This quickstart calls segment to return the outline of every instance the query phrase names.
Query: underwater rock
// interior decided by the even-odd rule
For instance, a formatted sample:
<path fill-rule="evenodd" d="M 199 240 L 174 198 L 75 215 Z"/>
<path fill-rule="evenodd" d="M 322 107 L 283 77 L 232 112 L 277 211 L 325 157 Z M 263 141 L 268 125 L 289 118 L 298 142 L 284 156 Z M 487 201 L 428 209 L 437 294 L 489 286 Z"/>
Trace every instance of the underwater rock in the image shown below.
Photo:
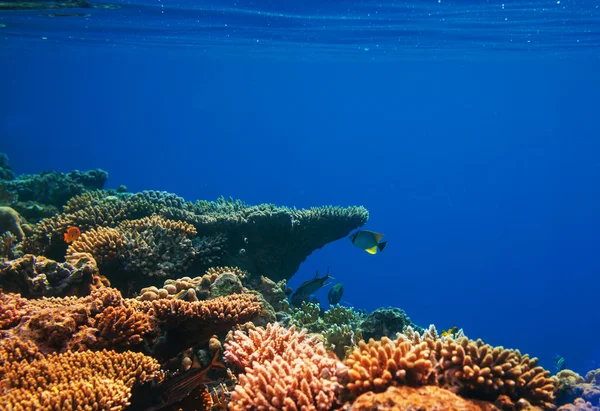
<path fill-rule="evenodd" d="M 0 263 L 0 287 L 5 292 L 20 293 L 24 298 L 61 297 L 71 295 L 82 296 L 90 293 L 94 277 L 99 275 L 95 260 L 88 254 L 73 255 L 67 262 L 61 263 L 43 257 L 39 257 L 29 254 L 21 258 Z"/>
<path fill-rule="evenodd" d="M 584 389 L 583 385 L 584 379 L 578 374 L 570 370 L 562 370 L 556 375 L 557 381 L 556 402 L 558 406 L 565 404 L 573 403 L 574 400 L 582 396 Z"/>
<path fill-rule="evenodd" d="M 380 308 L 372 312 L 360 326 L 363 337 L 367 342 L 371 338 L 378 339 L 384 336 L 394 339 L 396 334 L 403 331 L 406 326 L 410 326 L 418 332 L 422 332 L 424 330 L 412 323 L 410 319 L 402 309 L 391 307 L 386 308 Z"/>
<path fill-rule="evenodd" d="M 282 312 L 289 313 L 291 312 L 289 303 L 287 299 L 288 295 L 285 279 L 277 283 L 267 277 L 261 276 L 257 289 L 263 297 L 274 309 L 278 313 Z"/>
<path fill-rule="evenodd" d="M 12 207 L 0 207 L 0 234 L 7 231 L 14 235 L 18 241 L 22 241 L 25 235 L 21 226 L 21 220 L 19 215 Z"/>
<path fill-rule="evenodd" d="M 210 290 L 212 298 L 217 297 L 224 296 L 236 293 L 241 293 L 243 289 L 243 286 L 239 278 L 235 274 L 226 272 L 219 276 L 212 285 Z"/>

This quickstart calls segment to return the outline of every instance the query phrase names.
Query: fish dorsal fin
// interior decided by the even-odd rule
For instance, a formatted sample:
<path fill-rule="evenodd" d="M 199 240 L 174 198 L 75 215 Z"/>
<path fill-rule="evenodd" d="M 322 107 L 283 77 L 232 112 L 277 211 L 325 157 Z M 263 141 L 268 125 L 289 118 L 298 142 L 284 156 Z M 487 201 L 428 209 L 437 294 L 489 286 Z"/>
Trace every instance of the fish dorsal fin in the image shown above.
<path fill-rule="evenodd" d="M 384 236 L 384 234 L 377 233 L 373 232 L 374 235 L 377 242 L 379 242 Z"/>
<path fill-rule="evenodd" d="M 316 272 L 315 278 L 319 278 L 319 272 L 317 269 Z"/>
<path fill-rule="evenodd" d="M 368 248 L 364 250 L 370 254 L 376 254 L 377 250 L 377 246 L 373 246 L 375 247 Z"/>

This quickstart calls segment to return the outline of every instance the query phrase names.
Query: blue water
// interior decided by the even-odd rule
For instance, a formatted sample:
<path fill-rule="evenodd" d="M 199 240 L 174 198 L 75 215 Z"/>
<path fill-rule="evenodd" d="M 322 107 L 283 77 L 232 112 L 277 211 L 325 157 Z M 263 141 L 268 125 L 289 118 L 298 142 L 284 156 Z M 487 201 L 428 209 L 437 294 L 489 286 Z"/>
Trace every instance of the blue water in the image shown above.
<path fill-rule="evenodd" d="M 292 288 L 330 266 L 331 274 L 345 285 L 344 300 L 358 308 L 401 307 L 420 325 L 434 323 L 440 328 L 462 326 L 468 336 L 533 354 L 549 369 L 556 353 L 566 356 L 567 366 L 581 373 L 600 366 L 600 258 L 600 129 L 598 106 L 600 86 L 600 11 L 596 1 L 410 1 L 406 2 L 286 1 L 179 2 L 140 0 L 118 3 L 119 9 L 0 11 L 0 145 L 18 173 L 99 168 L 109 171 L 108 188 L 125 184 L 130 191 L 167 190 L 190 200 L 232 196 L 250 203 L 270 202 L 288 206 L 363 205 L 371 212 L 367 228 L 384 233 L 389 243 L 384 252 L 372 257 L 343 239 L 312 254 L 291 281 Z M 86 16 L 50 17 L 43 15 L 57 12 L 82 13 Z"/>

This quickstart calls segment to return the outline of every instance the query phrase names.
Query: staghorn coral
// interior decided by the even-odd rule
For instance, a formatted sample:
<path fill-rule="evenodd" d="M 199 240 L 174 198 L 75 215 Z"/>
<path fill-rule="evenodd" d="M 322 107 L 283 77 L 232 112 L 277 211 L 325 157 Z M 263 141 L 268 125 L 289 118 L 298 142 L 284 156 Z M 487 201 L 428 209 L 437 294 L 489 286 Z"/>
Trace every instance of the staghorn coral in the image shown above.
<path fill-rule="evenodd" d="M 472 341 L 464 337 L 457 340 L 447 337 L 435 339 L 427 337 L 416 344 L 401 333 L 395 341 L 385 337 L 378 341 L 371 340 L 366 344 L 363 340 L 344 362 L 349 367 L 347 388 L 353 396 L 368 391 L 380 392 L 393 385 L 438 385 L 456 390 L 459 394 L 484 398 L 493 400 L 502 394 L 515 400 L 524 399 L 535 405 L 552 406 L 554 400 L 555 380 L 549 377 L 550 373 L 537 365 L 537 359 L 531 359 L 526 355 L 521 355 L 519 351 L 489 346 L 480 341 Z"/>
<path fill-rule="evenodd" d="M 0 288 L 7 293 L 18 293 L 27 298 L 74 295 L 85 295 L 89 294 L 94 285 L 96 277 L 100 277 L 96 263 L 90 254 L 80 253 L 74 253 L 68 257 L 67 262 L 61 263 L 49 259 L 28 254 L 18 259 L 0 263 Z"/>
<path fill-rule="evenodd" d="M 239 376 L 239 383 L 231 394 L 231 401 L 228 407 L 233 411 L 250 409 L 277 410 L 329 410 L 336 402 L 340 387 L 335 376 L 338 361 L 335 355 L 327 353 L 322 343 L 295 328 L 285 329 L 278 324 L 256 328 L 247 335 L 239 331 L 234 332 L 226 344 L 225 359 L 245 371 Z"/>
<path fill-rule="evenodd" d="M 51 354 L 45 357 L 12 362 L 5 366 L 0 384 L 3 394 L 0 400 L 0 409 L 40 410 L 71 409 L 89 409 L 118 411 L 128 406 L 133 384 L 163 379 L 157 361 L 142 354 L 129 352 L 121 353 L 103 350 L 99 352 L 91 351 L 76 353 Z"/>

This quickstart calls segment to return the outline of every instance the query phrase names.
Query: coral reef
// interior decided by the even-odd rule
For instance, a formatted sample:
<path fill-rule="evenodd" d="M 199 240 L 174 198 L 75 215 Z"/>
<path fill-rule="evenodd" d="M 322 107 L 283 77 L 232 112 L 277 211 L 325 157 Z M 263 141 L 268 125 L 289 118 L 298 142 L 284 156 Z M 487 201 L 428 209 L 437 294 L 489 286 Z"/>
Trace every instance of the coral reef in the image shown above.
<path fill-rule="evenodd" d="M 171 220 L 192 224 L 197 229 L 197 237 L 192 240 L 196 259 L 196 270 L 204 270 L 216 264 L 240 267 L 256 277 L 263 275 L 275 281 L 290 278 L 297 270 L 300 263 L 315 250 L 346 235 L 352 230 L 365 224 L 369 213 L 362 207 L 323 207 L 300 210 L 266 204 L 251 207 L 238 201 L 219 199 L 215 202 L 199 202 L 192 204 L 175 195 L 162 192 L 146 191 L 138 194 L 111 194 L 107 192 L 84 193 L 72 199 L 66 204 L 62 213 L 42 221 L 36 225 L 34 233 L 27 243 L 27 251 L 34 253 L 48 253 L 51 246 L 62 246 L 61 234 L 70 226 L 77 226 L 84 233 L 93 229 L 97 231 L 101 228 L 117 228 L 122 221 L 139 219 L 155 215 Z M 116 236 L 112 231 L 104 234 Z"/>
<path fill-rule="evenodd" d="M 128 272 L 127 281 L 141 281 L 146 276 L 166 277 L 170 275 L 185 271 L 195 257 L 195 251 L 189 237 L 196 235 L 196 229 L 189 223 L 167 220 L 158 216 L 153 216 L 134 220 L 124 220 L 115 228 L 100 227 L 91 229 L 82 235 L 70 245 L 67 251 L 67 256 L 77 253 L 89 253 L 96 259 L 101 270 L 114 283 L 122 282 L 121 270 Z"/>
<path fill-rule="evenodd" d="M 402 333 L 408 325 L 419 332 L 423 332 L 423 329 L 415 325 L 404 311 L 404 310 L 397 308 L 389 307 L 387 308 L 380 308 L 370 313 L 366 319 L 360 325 L 363 337 L 367 341 L 372 338 L 374 339 L 378 339 L 385 336 L 386 337 L 394 338 L 397 333 Z"/>
<path fill-rule="evenodd" d="M 471 400 L 465 399 L 447 390 L 434 386 L 426 386 L 417 388 L 402 386 L 404 387 L 390 387 L 384 392 L 380 393 L 368 392 L 358 397 L 347 410 L 352 411 L 365 411 L 388 410 L 401 411 L 424 410 L 465 411 L 500 411 L 500 409 L 493 405 L 482 401 Z"/>
<path fill-rule="evenodd" d="M 189 302 L 178 300 L 140 301 L 133 299 L 123 299 L 116 289 L 102 287 L 92 291 L 88 297 L 46 298 L 35 300 L 24 299 L 17 294 L 0 293 L 0 334 L 3 338 L 13 336 L 35 343 L 42 353 L 62 352 L 70 350 L 99 349 L 108 347 L 140 351 L 159 357 L 168 356 L 192 345 L 208 341 L 213 333 L 226 332 L 236 324 L 248 321 L 261 314 L 263 307 L 256 296 L 244 294 L 234 295 L 201 302 Z"/>
<path fill-rule="evenodd" d="M 13 199 L 11 206 L 26 209 L 29 202 L 53 206 L 59 208 L 66 204 L 68 200 L 75 196 L 88 191 L 102 189 L 108 177 L 107 172 L 99 169 L 84 172 L 76 170 L 65 174 L 54 171 L 47 171 L 33 175 L 20 175 L 15 178 L 8 163 L 7 157 L 3 154 L 0 163 L 0 177 L 0 189 L 12 195 Z"/>
<path fill-rule="evenodd" d="M 326 346 L 334 351 L 339 358 L 343 358 L 347 349 L 355 345 L 362 338 L 361 325 L 365 318 L 363 314 L 342 306 L 335 306 L 326 311 L 321 312 L 319 304 L 313 303 L 303 302 L 301 308 L 295 308 L 291 317 L 291 324 L 301 328 L 305 328 L 312 333 L 317 333 L 323 335 Z"/>
<path fill-rule="evenodd" d="M 206 300 L 220 296 L 224 296 L 235 293 L 250 293 L 250 290 L 243 286 L 241 281 L 248 276 L 246 272 L 235 267 L 212 267 L 206 271 L 204 275 L 193 278 L 187 277 L 183 277 L 179 279 L 167 279 L 161 289 L 154 286 L 143 288 L 137 299 L 143 301 L 151 301 L 163 298 L 175 298 L 190 301 Z"/>
<path fill-rule="evenodd" d="M 537 365 L 537 359 L 522 354 L 517 350 L 511 350 L 500 347 L 492 347 L 478 340 L 473 342 L 464 336 L 456 340 L 450 337 L 436 338 L 426 337 L 420 342 L 416 343 L 400 333 L 395 342 L 384 336 L 379 342 L 372 339 L 367 343 L 362 340 L 359 345 L 343 362 L 349 367 L 347 388 L 351 394 L 355 396 L 367 391 L 383 392 L 388 386 L 401 385 L 437 385 L 447 388 L 451 388 L 461 395 L 475 397 L 493 401 L 503 394 L 516 401 L 524 399 L 535 405 L 546 407 L 553 407 L 556 379 L 549 377 L 550 373 Z"/>
<path fill-rule="evenodd" d="M 3 393 L 0 399 L 0 409 L 44 410 L 73 409 L 75 403 L 78 409 L 121 410 L 128 406 L 133 384 L 153 381 L 159 381 L 162 377 L 159 364 L 153 358 L 137 353 L 119 353 L 104 350 L 100 352 L 89 351 L 77 353 L 51 354 L 47 356 L 23 360 L 19 362 L 13 361 L 4 365 L 0 372 L 0 388 Z"/>
<path fill-rule="evenodd" d="M 41 256 L 37 257 L 30 254 L 18 259 L 4 262 L 0 262 L 0 289 L 7 293 L 20 293 L 24 298 L 56 297 L 72 295 L 80 296 L 88 295 L 98 281 L 103 281 L 100 275 L 95 261 L 90 254 L 80 253 L 74 253 L 68 257 L 66 262 L 60 263 Z"/>
<path fill-rule="evenodd" d="M 334 355 L 328 354 L 323 344 L 316 339 L 292 328 L 288 330 L 278 325 L 270 325 L 265 328 L 251 329 L 248 335 L 240 331 L 235 331 L 226 346 L 225 358 L 228 362 L 243 370 L 239 377 L 239 383 L 231 394 L 230 410 L 264 409 L 273 411 L 280 410 L 330 410 L 337 400 L 336 396 L 342 387 L 337 383 L 336 373 L 338 362 Z"/>

